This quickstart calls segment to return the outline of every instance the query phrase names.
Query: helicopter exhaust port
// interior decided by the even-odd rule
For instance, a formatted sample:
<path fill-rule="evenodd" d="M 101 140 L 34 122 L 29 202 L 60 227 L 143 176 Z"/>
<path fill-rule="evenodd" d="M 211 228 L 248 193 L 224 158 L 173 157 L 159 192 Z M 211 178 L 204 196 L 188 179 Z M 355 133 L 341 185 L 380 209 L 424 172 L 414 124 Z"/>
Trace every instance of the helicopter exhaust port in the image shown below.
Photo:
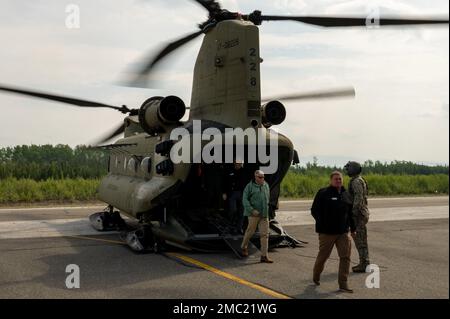
<path fill-rule="evenodd" d="M 156 133 L 160 133 L 166 131 L 169 127 L 178 123 L 184 115 L 186 111 L 186 107 L 183 101 L 179 97 L 173 96 L 168 96 L 166 97 L 152 97 L 145 101 L 139 110 L 138 117 L 141 125 L 144 131 L 152 135 Z"/>
<path fill-rule="evenodd" d="M 272 126 L 272 125 L 276 125 L 280 124 L 285 120 L 286 116 L 286 111 L 284 106 L 281 102 L 277 101 L 270 101 L 262 106 L 262 123 L 264 127 L 268 128 Z"/>

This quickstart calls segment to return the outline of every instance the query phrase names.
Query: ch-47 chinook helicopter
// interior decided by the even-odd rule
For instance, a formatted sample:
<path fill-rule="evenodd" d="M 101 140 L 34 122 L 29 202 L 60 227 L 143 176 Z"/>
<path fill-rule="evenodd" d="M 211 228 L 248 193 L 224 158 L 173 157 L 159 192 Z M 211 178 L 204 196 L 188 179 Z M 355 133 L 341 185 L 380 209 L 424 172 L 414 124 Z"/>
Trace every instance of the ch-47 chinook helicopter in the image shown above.
<path fill-rule="evenodd" d="M 147 77 L 158 63 L 173 51 L 196 37 L 205 35 L 195 64 L 188 121 L 181 122 L 187 108 L 182 100 L 175 96 L 148 98 L 139 109 L 110 105 L 7 86 L 0 86 L 0 90 L 69 104 L 82 107 L 104 107 L 117 110 L 127 115 L 122 124 L 100 143 L 122 134 L 124 136 L 113 144 L 100 146 L 110 151 L 108 174 L 102 180 L 98 190 L 98 198 L 108 205 L 104 212 L 95 213 L 89 218 L 97 230 L 109 230 L 124 226 L 123 214 L 140 222 L 140 226 L 126 233 L 126 241 L 133 250 L 157 249 L 162 243 L 194 250 L 207 251 L 230 248 L 235 251 L 243 236 L 236 227 L 223 213 L 220 202 L 222 172 L 234 163 L 173 162 L 170 154 L 172 149 L 179 141 L 171 139 L 171 132 L 177 128 L 184 128 L 193 137 L 195 121 L 201 120 L 200 129 L 215 128 L 223 135 L 227 128 L 258 129 L 264 130 L 267 146 L 273 138 L 277 141 L 276 155 L 279 161 L 275 172 L 265 175 L 271 190 L 270 207 L 272 212 L 276 210 L 281 182 L 293 162 L 298 164 L 298 156 L 289 138 L 281 134 L 270 135 L 270 126 L 281 124 L 286 116 L 286 110 L 280 101 L 342 97 L 353 97 L 355 93 L 352 88 L 286 96 L 270 99 L 261 99 L 260 74 L 259 26 L 264 21 L 290 20 L 325 27 L 359 27 L 368 25 L 365 17 L 274 16 L 255 11 L 250 14 L 242 14 L 222 9 L 218 2 L 210 0 L 195 0 L 209 12 L 208 20 L 199 25 L 200 30 L 171 43 L 150 60 L 137 75 L 135 81 Z M 283 243 L 293 247 L 303 243 L 288 235 L 273 218 L 270 223 L 269 246 L 274 247 Z M 448 24 L 448 19 L 432 18 L 380 18 L 376 21 L 380 26 L 387 25 Z M 253 163 L 244 157 L 244 169 L 251 180 L 254 171 L 263 165 L 258 157 Z M 191 159 L 199 155 L 201 150 L 195 149 L 190 143 Z M 251 146 L 245 141 L 242 146 L 247 150 Z M 257 233 L 253 239 L 257 246 L 259 241 Z M 237 147 L 238 142 L 232 141 L 233 147 Z"/>

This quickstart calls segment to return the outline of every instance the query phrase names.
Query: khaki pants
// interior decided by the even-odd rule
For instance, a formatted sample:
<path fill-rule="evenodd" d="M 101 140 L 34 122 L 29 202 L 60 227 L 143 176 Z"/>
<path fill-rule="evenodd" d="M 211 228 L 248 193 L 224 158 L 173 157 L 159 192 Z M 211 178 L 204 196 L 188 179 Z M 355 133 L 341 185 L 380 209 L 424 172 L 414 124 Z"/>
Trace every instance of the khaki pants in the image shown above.
<path fill-rule="evenodd" d="M 248 219 L 248 226 L 245 233 L 241 248 L 247 248 L 249 242 L 251 238 L 255 232 L 257 227 L 260 235 L 261 253 L 262 256 L 267 256 L 268 252 L 269 227 L 269 222 L 268 218 L 249 216 Z"/>
<path fill-rule="evenodd" d="M 319 234 L 319 250 L 314 267 L 313 274 L 313 279 L 316 281 L 320 281 L 320 276 L 324 268 L 325 263 L 329 257 L 333 248 L 335 244 L 336 246 L 339 258 L 339 268 L 338 281 L 340 285 L 346 283 L 348 278 L 350 267 L 351 243 L 351 238 L 349 233 L 339 235 Z"/>

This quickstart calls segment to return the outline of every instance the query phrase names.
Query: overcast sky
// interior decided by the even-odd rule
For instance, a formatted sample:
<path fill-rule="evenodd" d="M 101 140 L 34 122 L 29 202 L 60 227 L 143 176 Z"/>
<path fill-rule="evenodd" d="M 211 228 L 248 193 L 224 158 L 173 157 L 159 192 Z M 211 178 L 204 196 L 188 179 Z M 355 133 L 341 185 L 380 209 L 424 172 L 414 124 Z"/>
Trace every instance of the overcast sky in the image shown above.
<path fill-rule="evenodd" d="M 293 22 L 268 22 L 260 27 L 262 96 L 269 96 L 354 85 L 357 95 L 354 100 L 345 99 L 314 102 L 286 103 L 288 118 L 278 129 L 289 136 L 303 159 L 316 156 L 330 164 L 339 164 L 346 159 L 399 160 L 449 164 L 449 39 L 448 26 L 435 27 L 326 29 Z M 178 95 L 189 105 L 194 62 L 201 43 L 201 37 L 167 60 L 158 74 L 162 76 L 155 89 L 128 88 L 116 85 L 124 72 L 145 55 L 160 48 L 163 42 L 197 30 L 195 25 L 205 20 L 207 12 L 193 1 L 183 0 L 60 1 L 52 0 L 0 0 L 0 83 L 21 86 L 113 104 L 139 107 L 146 98 L 155 95 Z M 72 146 L 91 142 L 119 123 L 123 117 L 116 111 L 75 108 L 62 104 L 0 94 L 1 121 L 0 130 L 0 147 L 22 144 L 68 144 Z M 378 8 L 381 14 L 398 15 L 437 14 L 448 18 L 449 1 L 407 1 L 381 0 L 329 1 L 305 0 L 237 1 L 221 1 L 226 9 L 248 13 L 259 8 L 264 14 L 333 15 L 357 14 L 365 16 L 370 9 Z M 66 28 L 66 7 L 70 4 L 77 4 L 81 11 L 80 29 Z"/>

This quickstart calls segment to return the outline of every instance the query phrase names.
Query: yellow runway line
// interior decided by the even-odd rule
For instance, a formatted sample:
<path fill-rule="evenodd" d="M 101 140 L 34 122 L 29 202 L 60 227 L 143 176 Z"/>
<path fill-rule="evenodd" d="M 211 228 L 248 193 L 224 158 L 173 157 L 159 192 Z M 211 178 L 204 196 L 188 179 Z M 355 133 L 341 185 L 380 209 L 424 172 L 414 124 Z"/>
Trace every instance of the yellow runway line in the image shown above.
<path fill-rule="evenodd" d="M 265 294 L 275 298 L 284 299 L 291 299 L 293 298 L 283 294 L 262 286 L 248 281 L 208 265 L 204 263 L 194 259 L 190 257 L 175 253 L 168 253 L 166 254 L 177 258 L 197 266 L 233 281 L 257 290 Z"/>
<path fill-rule="evenodd" d="M 262 286 L 248 281 L 231 274 L 223 271 L 199 261 L 187 256 L 175 253 L 170 253 L 170 252 L 165 254 L 179 259 L 202 268 L 223 277 L 238 283 L 252 288 L 272 297 L 282 299 L 292 299 L 291 297 Z M 110 240 L 91 237 L 79 236 L 63 236 L 65 237 L 90 240 L 116 244 L 125 245 L 125 243 L 120 241 Z"/>

